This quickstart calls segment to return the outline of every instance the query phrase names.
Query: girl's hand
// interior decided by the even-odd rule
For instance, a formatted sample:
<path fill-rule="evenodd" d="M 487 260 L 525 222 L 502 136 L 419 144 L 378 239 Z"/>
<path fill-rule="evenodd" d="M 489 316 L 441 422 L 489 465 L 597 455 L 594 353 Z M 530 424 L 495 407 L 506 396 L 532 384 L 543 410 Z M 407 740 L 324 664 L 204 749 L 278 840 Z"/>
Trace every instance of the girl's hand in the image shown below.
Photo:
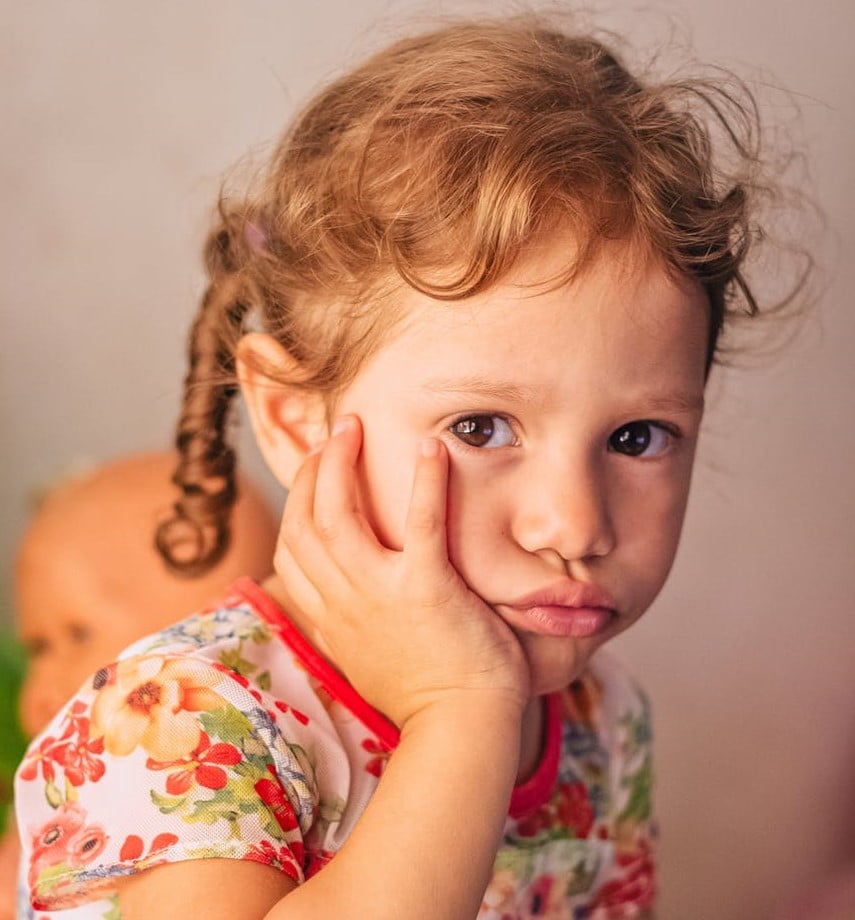
<path fill-rule="evenodd" d="M 444 445 L 433 438 L 420 444 L 401 552 L 384 547 L 357 506 L 356 463 L 361 444 L 361 427 L 356 417 L 345 417 L 336 424 L 332 436 L 321 450 L 310 455 L 298 473 L 287 501 L 274 566 L 299 610 L 296 618 L 310 640 L 339 667 L 362 696 L 402 728 L 416 713 L 441 702 L 499 701 L 523 708 L 528 699 L 529 677 L 523 652 L 509 628 L 465 583 L 448 558 L 446 532 L 448 458 Z"/>

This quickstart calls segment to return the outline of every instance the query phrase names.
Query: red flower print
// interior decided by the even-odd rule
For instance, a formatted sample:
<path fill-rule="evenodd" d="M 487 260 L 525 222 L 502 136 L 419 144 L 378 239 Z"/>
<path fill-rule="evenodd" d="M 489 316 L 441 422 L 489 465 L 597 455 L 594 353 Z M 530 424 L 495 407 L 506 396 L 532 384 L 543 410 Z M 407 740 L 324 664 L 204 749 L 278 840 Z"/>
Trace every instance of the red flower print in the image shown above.
<path fill-rule="evenodd" d="M 103 738 L 92 740 L 81 738 L 77 743 L 70 741 L 57 746 L 54 753 L 55 760 L 65 768 L 66 779 L 75 787 L 81 786 L 88 780 L 96 783 L 105 774 L 105 763 L 95 755 L 103 754 L 104 744 Z M 86 724 L 88 732 L 88 719 Z"/>
<path fill-rule="evenodd" d="M 286 713 L 290 712 L 292 715 L 300 724 L 305 725 L 309 724 L 310 719 L 305 714 L 284 702 L 280 700 L 276 700 L 274 704 L 277 709 L 281 712 Z"/>
<path fill-rule="evenodd" d="M 366 764 L 364 768 L 367 772 L 379 778 L 382 775 L 391 753 L 391 748 L 378 739 L 374 738 L 367 738 L 361 744 L 362 748 L 369 753 L 375 755 Z"/>
<path fill-rule="evenodd" d="M 320 849 L 318 850 L 310 850 L 308 856 L 308 864 L 306 870 L 306 879 L 310 878 L 316 874 L 330 862 L 336 854 L 332 851 Z"/>
<path fill-rule="evenodd" d="M 572 836 L 577 839 L 587 838 L 593 827 L 595 815 L 588 796 L 588 790 L 582 782 L 577 781 L 572 783 L 560 783 L 551 801 L 545 804 L 532 813 L 521 818 L 517 823 L 517 833 L 522 837 L 533 838 L 547 831 L 553 831 L 562 836 Z"/>
<path fill-rule="evenodd" d="M 282 871 L 296 881 L 300 881 L 301 869 L 291 848 L 287 845 L 281 845 L 278 850 L 268 840 L 264 840 L 259 844 L 254 844 L 244 857 L 249 860 L 270 865 Z M 302 843 L 299 849 L 302 850 Z"/>
<path fill-rule="evenodd" d="M 44 738 L 37 747 L 30 751 L 21 770 L 21 778 L 28 781 L 34 779 L 39 768 L 47 784 L 53 784 L 55 779 L 55 764 L 63 767 L 68 782 L 75 787 L 81 786 L 88 780 L 96 782 L 104 775 L 105 765 L 98 757 L 104 750 L 103 738 L 89 739 L 90 721 L 83 713 L 87 711 L 85 704 L 75 700 L 62 723 L 62 731 L 58 739 L 51 736 Z"/>
<path fill-rule="evenodd" d="M 617 857 L 617 863 L 623 871 L 621 877 L 607 881 L 600 890 L 593 907 L 615 907 L 623 905 L 629 905 L 646 908 L 653 906 L 656 891 L 654 865 L 648 849 L 645 847 L 638 851 L 619 853 Z"/>
<path fill-rule="evenodd" d="M 233 766 L 243 759 L 241 751 L 233 745 L 226 743 L 211 744 L 210 737 L 201 730 L 199 743 L 193 752 L 186 757 L 170 761 L 162 762 L 149 758 L 146 763 L 149 770 L 174 770 L 167 776 L 166 791 L 172 795 L 181 795 L 187 792 L 195 783 L 206 788 L 217 790 L 225 787 L 228 777 L 222 766 Z"/>
<path fill-rule="evenodd" d="M 57 740 L 51 736 L 47 736 L 36 746 L 29 749 L 19 771 L 20 779 L 26 781 L 34 781 L 40 769 L 46 783 L 52 784 L 55 779 L 55 772 L 53 752 Z"/>
<path fill-rule="evenodd" d="M 533 838 L 539 835 L 542 831 L 550 826 L 551 822 L 549 813 L 546 807 L 543 807 L 530 814 L 520 819 L 517 823 L 517 832 L 521 837 Z"/>
<path fill-rule="evenodd" d="M 549 906 L 554 884 L 552 876 L 547 875 L 543 875 L 533 884 L 529 890 L 529 908 L 531 917 L 538 917 L 546 915 Z"/>
<path fill-rule="evenodd" d="M 594 822 L 594 811 L 589 799 L 587 789 L 583 783 L 578 781 L 573 783 L 563 783 L 559 785 L 559 796 L 556 807 L 558 818 L 562 825 L 572 828 L 577 838 L 583 839 L 588 837 Z"/>
<path fill-rule="evenodd" d="M 256 782 L 254 788 L 260 798 L 271 811 L 282 829 L 287 832 L 298 828 L 298 822 L 293 807 L 275 773 L 274 767 L 268 763 L 267 768 L 273 779 L 262 778 Z"/>
<path fill-rule="evenodd" d="M 120 850 L 120 858 L 121 862 L 134 863 L 142 857 L 144 850 L 144 842 L 138 835 L 128 835 Z M 171 833 L 161 833 L 154 838 L 148 852 L 150 858 L 178 842 L 178 837 Z"/>

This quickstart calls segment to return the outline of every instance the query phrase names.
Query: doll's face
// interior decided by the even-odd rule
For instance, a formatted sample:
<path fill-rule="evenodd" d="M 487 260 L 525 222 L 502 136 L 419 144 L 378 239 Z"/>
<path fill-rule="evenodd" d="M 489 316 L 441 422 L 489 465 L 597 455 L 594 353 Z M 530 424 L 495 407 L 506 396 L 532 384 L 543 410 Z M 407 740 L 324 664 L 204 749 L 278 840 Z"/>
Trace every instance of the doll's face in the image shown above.
<path fill-rule="evenodd" d="M 169 480 L 177 458 L 166 451 L 131 455 L 102 468 L 86 478 L 57 490 L 37 513 L 21 544 L 16 572 L 16 610 L 18 631 L 28 653 L 28 666 L 19 706 L 23 729 L 31 735 L 42 729 L 87 678 L 109 662 L 130 643 L 191 613 L 220 596 L 234 579 L 242 575 L 261 578 L 270 572 L 277 525 L 263 497 L 242 479 L 239 499 L 232 515 L 233 543 L 223 559 L 207 574 L 193 579 L 177 578 L 167 570 L 154 549 L 154 526 L 175 498 Z"/>
<path fill-rule="evenodd" d="M 466 301 L 442 304 L 408 288 L 400 294 L 406 317 L 397 333 L 365 365 L 337 402 L 336 414 L 357 414 L 365 432 L 359 472 L 363 506 L 384 545 L 400 548 L 418 444 L 425 437 L 441 438 L 450 456 L 448 535 L 450 558 L 465 580 L 516 632 L 530 661 L 536 693 L 552 691 L 577 675 L 595 649 L 638 619 L 660 591 L 674 558 L 684 515 L 703 404 L 709 305 L 700 287 L 689 279 L 677 283 L 658 263 L 625 244 L 608 244 L 592 267 L 570 284 L 552 289 L 534 284 L 558 273 L 567 263 L 568 238 L 558 236 L 528 257 L 507 280 Z M 597 609 L 569 617 L 559 609 L 581 585 L 591 589 L 585 603 Z"/>
<path fill-rule="evenodd" d="M 30 737 L 43 728 L 88 676 L 110 661 L 131 640 L 146 631 L 142 623 L 129 623 L 116 599 L 111 599 L 98 587 L 96 570 L 87 564 L 83 570 L 74 571 L 73 558 L 45 557 L 39 562 L 40 549 L 34 547 L 32 556 L 20 571 L 18 582 L 18 630 L 27 653 L 28 665 L 20 699 L 21 724 Z"/>

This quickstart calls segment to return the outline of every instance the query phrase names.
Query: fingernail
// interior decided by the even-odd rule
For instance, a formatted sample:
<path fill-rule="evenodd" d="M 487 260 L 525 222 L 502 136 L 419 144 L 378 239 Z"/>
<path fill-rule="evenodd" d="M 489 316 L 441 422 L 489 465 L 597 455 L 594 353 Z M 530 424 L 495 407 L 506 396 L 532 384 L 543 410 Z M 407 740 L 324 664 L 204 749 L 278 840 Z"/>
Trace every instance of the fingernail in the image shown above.
<path fill-rule="evenodd" d="M 434 457 L 438 455 L 439 449 L 439 442 L 433 438 L 427 439 L 420 442 L 420 451 L 423 457 Z"/>
<path fill-rule="evenodd" d="M 333 437 L 340 434 L 344 433 L 352 427 L 352 418 L 349 416 L 343 416 L 336 420 L 333 426 L 331 434 Z"/>

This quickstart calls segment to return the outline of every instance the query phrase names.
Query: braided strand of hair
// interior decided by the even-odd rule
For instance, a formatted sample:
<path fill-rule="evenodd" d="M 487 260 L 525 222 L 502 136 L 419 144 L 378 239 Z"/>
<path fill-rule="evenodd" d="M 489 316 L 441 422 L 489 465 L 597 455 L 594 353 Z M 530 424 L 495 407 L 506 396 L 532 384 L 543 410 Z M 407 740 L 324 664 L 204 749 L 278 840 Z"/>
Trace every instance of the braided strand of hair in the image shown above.
<path fill-rule="evenodd" d="M 184 577 L 195 577 L 208 571 L 224 556 L 230 545 L 230 513 L 237 498 L 235 449 L 228 443 L 228 430 L 233 399 L 238 390 L 235 371 L 234 346 L 240 335 L 248 304 L 241 296 L 242 287 L 239 263 L 228 224 L 224 224 L 210 234 L 205 247 L 205 262 L 210 280 L 191 328 L 188 340 L 188 370 L 184 380 L 184 397 L 175 439 L 180 459 L 171 481 L 182 491 L 172 508 L 172 515 L 158 525 L 155 537 L 156 548 L 171 571 Z"/>

